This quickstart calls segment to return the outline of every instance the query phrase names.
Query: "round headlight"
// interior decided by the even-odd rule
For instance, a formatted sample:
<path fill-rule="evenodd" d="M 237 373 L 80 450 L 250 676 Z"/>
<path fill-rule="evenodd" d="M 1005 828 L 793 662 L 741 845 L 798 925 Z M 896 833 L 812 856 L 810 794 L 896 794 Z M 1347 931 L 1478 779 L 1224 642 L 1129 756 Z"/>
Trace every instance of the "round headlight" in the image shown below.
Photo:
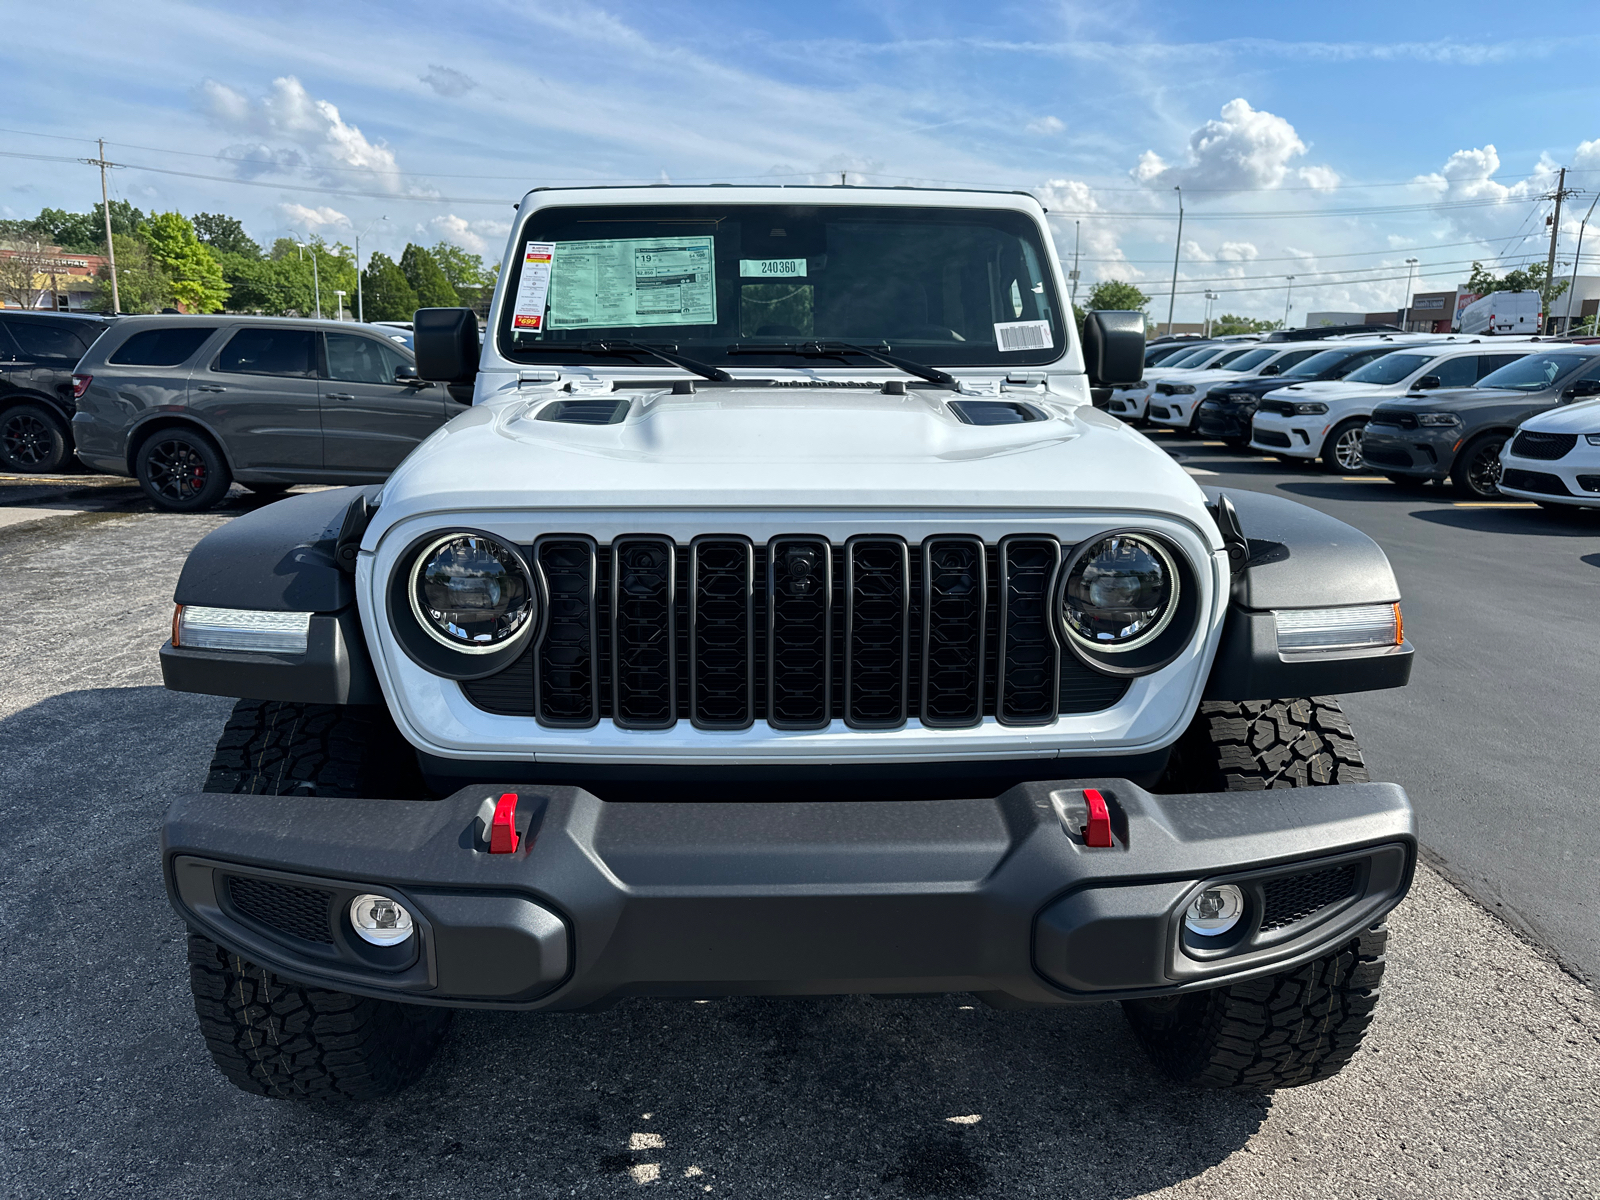
<path fill-rule="evenodd" d="M 1104 652 L 1128 651 L 1148 643 L 1164 630 L 1175 612 L 1180 580 L 1171 555 L 1156 540 L 1120 533 L 1104 537 L 1075 559 L 1062 593 L 1062 622 L 1067 634 L 1085 646 Z"/>
<path fill-rule="evenodd" d="M 440 538 L 421 551 L 411 572 L 409 591 L 413 612 L 422 628 L 438 642 L 463 653 L 488 653 L 507 645 L 533 624 L 536 614 L 536 594 L 525 564 L 513 550 L 482 534 L 458 533 Z"/>

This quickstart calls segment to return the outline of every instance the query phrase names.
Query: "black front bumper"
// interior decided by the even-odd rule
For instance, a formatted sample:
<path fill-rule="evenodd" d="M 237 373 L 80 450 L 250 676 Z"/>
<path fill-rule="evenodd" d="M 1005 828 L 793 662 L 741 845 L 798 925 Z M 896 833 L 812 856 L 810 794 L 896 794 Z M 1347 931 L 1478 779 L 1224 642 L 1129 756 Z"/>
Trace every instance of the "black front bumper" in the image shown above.
<path fill-rule="evenodd" d="M 1255 405 L 1224 404 L 1207 400 L 1199 406 L 1195 422 L 1197 431 L 1204 437 L 1224 439 L 1250 439 Z"/>
<path fill-rule="evenodd" d="M 1284 970 L 1326 952 L 1379 919 L 1406 894 L 1417 853 L 1413 814 L 1402 790 L 1389 783 L 1163 797 L 1114 779 L 1020 784 L 994 799 L 856 802 L 607 803 L 578 788 L 517 788 L 521 843 L 514 853 L 489 853 L 488 831 L 498 787 L 468 788 L 437 802 L 198 794 L 176 800 L 163 827 L 163 863 L 171 902 L 191 928 L 289 979 L 372 996 L 462 1007 L 583 1009 L 629 995 L 703 996 L 974 992 L 999 1005 L 1047 1004 L 1169 994 Z M 1249 899 L 1240 930 L 1214 945 L 1185 932 L 1181 916 L 1202 882 L 1237 882 Z M 346 913 L 360 892 L 390 894 L 413 912 L 418 932 L 403 947 L 378 950 L 355 938 Z M 1098 788 L 1110 805 L 1114 846 L 1090 847 L 1082 835 L 1085 787 Z"/>
<path fill-rule="evenodd" d="M 1369 423 L 1363 434 L 1362 448 L 1363 462 L 1366 467 L 1384 474 L 1410 476 L 1422 479 L 1443 479 L 1448 475 L 1453 464 L 1456 450 L 1465 440 L 1458 431 L 1437 432 L 1417 429 L 1406 430 L 1388 425 L 1374 425 Z"/>

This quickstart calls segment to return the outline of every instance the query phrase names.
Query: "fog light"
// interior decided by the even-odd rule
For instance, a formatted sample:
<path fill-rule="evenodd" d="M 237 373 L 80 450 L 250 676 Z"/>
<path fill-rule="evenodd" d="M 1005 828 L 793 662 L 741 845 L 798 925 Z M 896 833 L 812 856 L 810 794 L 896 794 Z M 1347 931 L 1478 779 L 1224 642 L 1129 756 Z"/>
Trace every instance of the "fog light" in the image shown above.
<path fill-rule="evenodd" d="M 1185 915 L 1185 926 L 1188 931 L 1202 937 L 1214 937 L 1227 933 L 1238 924 L 1243 914 L 1244 900 L 1241 890 L 1232 884 L 1208 886 L 1190 904 Z"/>
<path fill-rule="evenodd" d="M 406 908 L 390 897 L 372 894 L 363 894 L 355 898 L 350 904 L 350 920 L 357 933 L 364 940 L 379 947 L 396 945 L 410 938 L 414 930 L 412 917 Z"/>

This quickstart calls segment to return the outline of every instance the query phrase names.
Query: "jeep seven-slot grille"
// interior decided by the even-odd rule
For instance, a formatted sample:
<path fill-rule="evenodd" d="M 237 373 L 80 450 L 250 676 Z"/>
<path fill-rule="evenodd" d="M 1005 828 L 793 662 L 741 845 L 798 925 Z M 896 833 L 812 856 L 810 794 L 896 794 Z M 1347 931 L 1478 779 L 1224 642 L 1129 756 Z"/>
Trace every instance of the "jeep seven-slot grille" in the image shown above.
<path fill-rule="evenodd" d="M 548 608 L 541 633 L 518 660 L 496 675 L 460 685 L 471 703 L 486 711 L 535 718 L 547 728 L 587 728 L 607 718 L 628 729 L 663 729 L 687 719 L 700 728 L 736 730 L 763 720 L 777 729 L 819 729 L 836 720 L 864 730 L 900 728 L 910 718 L 939 729 L 972 727 L 988 716 L 1010 726 L 1049 724 L 1059 715 L 1102 711 L 1121 700 L 1130 682 L 1090 670 L 1057 642 L 1051 608 L 1064 548 L 1048 535 L 1017 535 L 990 546 L 971 535 L 939 535 L 914 545 L 891 535 L 861 535 L 838 547 L 821 538 L 796 534 L 759 545 L 739 536 L 706 535 L 684 546 L 658 536 L 630 535 L 603 546 L 582 535 L 541 537 L 532 553 Z"/>

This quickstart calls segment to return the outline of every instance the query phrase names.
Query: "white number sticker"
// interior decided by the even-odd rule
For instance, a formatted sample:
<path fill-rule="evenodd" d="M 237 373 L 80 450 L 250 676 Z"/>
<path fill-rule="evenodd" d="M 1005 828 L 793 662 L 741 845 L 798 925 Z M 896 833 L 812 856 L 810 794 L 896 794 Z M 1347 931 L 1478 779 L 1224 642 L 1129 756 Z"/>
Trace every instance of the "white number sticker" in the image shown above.
<path fill-rule="evenodd" d="M 740 260 L 740 277 L 791 278 L 807 277 L 807 260 L 803 258 L 790 258 L 792 259 Z"/>

